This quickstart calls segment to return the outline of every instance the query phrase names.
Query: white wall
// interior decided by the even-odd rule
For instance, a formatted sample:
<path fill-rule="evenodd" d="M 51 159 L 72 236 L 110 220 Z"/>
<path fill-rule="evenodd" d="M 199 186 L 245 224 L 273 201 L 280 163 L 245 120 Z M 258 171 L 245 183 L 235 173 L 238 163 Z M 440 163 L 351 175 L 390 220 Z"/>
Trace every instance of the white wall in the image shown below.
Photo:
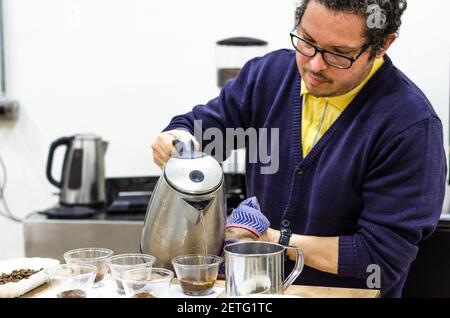
<path fill-rule="evenodd" d="M 271 50 L 290 46 L 288 34 L 292 26 L 295 0 L 196 0 L 192 1 L 106 0 L 4 0 L 8 95 L 20 101 L 22 105 L 20 120 L 13 124 L 0 123 L 0 151 L 8 167 L 8 185 L 6 193 L 10 207 L 17 215 L 23 216 L 33 211 L 45 208 L 57 202 L 57 197 L 51 194 L 57 190 L 45 178 L 45 166 L 49 144 L 58 137 L 79 132 L 95 132 L 111 143 L 106 157 L 106 176 L 128 176 L 157 174 L 160 170 L 152 163 L 150 145 L 153 139 L 175 114 L 188 111 L 195 104 L 205 102 L 217 94 L 215 71 L 215 41 L 232 36 L 253 36 L 269 41 Z M 449 28 L 443 29 L 444 14 L 450 10 L 449 2 L 440 0 L 426 1 L 427 8 L 418 0 L 410 0 L 400 38 L 393 48 L 391 55 L 398 66 L 424 89 L 448 128 L 449 46 Z M 22 227 L 0 218 L 0 260 L 23 255 Z M 428 47 L 418 41 L 417 37 L 425 39 L 435 48 L 440 47 L 443 51 L 427 52 Z"/>
<path fill-rule="evenodd" d="M 405 12 L 404 19 L 401 29 L 400 36 L 389 53 L 393 59 L 395 64 L 419 86 L 428 97 L 444 124 L 445 142 L 448 155 L 449 136 L 448 132 L 449 128 L 449 109 L 450 103 L 449 98 L 450 50 L 450 21 L 448 15 L 450 11 L 450 2 L 441 0 L 429 0 L 425 1 L 415 0 L 408 0 L 408 8 Z"/>

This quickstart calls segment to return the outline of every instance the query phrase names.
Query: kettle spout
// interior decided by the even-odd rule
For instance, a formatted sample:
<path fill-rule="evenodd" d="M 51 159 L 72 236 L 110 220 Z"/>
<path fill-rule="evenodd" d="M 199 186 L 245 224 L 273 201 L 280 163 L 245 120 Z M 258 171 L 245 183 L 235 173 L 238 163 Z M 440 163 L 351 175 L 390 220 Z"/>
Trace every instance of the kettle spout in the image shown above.
<path fill-rule="evenodd" d="M 206 215 L 204 214 L 206 214 L 214 199 L 215 198 L 210 198 L 205 200 L 199 201 L 194 201 L 183 198 L 182 201 L 187 204 L 190 208 L 186 210 L 186 216 L 189 221 L 194 224 L 198 224 L 200 221 L 200 214 Z"/>

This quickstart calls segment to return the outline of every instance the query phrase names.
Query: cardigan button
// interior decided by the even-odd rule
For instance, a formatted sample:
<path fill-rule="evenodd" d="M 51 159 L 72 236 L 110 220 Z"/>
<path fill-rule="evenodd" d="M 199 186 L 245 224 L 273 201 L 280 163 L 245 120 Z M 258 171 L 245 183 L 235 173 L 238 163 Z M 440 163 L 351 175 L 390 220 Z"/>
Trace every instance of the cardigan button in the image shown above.
<path fill-rule="evenodd" d="M 303 174 L 303 170 L 301 169 L 299 169 L 297 173 L 298 175 L 302 175 Z"/>
<path fill-rule="evenodd" d="M 290 223 L 288 219 L 283 219 L 281 223 L 281 226 L 284 228 L 288 228 L 290 227 Z"/>

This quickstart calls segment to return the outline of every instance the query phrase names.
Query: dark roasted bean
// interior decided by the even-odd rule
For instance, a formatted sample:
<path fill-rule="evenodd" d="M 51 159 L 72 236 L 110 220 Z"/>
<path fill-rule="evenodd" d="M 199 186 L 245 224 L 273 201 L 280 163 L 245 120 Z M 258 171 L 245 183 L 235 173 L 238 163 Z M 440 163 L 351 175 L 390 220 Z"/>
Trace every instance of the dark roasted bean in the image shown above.
<path fill-rule="evenodd" d="M 32 275 L 37 273 L 44 269 L 42 268 L 38 270 L 26 269 L 13 270 L 10 274 L 2 273 L 0 276 L 0 285 L 12 282 L 18 282 L 23 279 L 27 279 Z"/>

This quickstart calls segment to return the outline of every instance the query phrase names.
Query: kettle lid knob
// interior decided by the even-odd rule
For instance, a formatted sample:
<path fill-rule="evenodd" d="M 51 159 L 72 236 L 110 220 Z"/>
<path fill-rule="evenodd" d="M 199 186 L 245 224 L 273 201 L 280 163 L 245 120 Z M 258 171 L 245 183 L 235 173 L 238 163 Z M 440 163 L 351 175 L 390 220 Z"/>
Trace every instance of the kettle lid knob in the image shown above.
<path fill-rule="evenodd" d="M 203 181 L 204 180 L 204 176 L 203 172 L 202 172 L 198 170 L 194 170 L 190 172 L 189 176 L 190 180 L 196 183 L 199 183 Z"/>

